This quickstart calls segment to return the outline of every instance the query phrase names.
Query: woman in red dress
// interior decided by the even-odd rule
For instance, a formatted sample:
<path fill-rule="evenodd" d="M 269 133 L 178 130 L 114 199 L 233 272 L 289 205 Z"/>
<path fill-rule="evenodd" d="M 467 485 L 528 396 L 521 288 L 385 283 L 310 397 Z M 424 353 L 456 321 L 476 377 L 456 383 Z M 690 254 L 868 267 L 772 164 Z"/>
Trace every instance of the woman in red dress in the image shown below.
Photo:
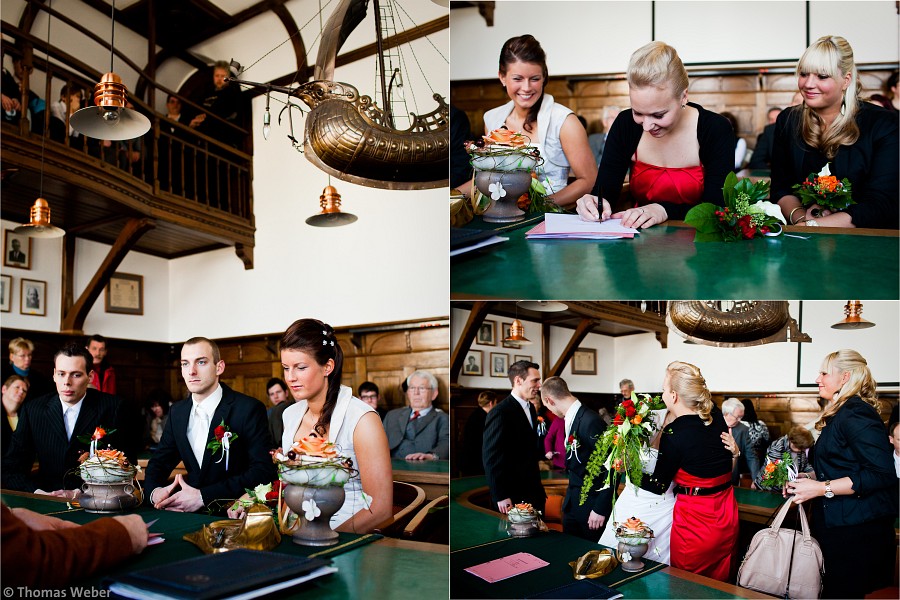
<path fill-rule="evenodd" d="M 675 415 L 674 421 L 664 430 L 659 447 L 659 459 L 652 479 L 665 488 L 674 480 L 676 497 L 671 538 L 671 566 L 723 581 L 728 581 L 738 534 L 738 510 L 730 480 L 732 468 L 732 455 L 723 445 L 720 436 L 728 430 L 721 411 L 714 405 L 702 374 L 696 366 L 681 362 L 674 362 L 668 365 L 663 385 L 663 399 L 670 413 Z"/>

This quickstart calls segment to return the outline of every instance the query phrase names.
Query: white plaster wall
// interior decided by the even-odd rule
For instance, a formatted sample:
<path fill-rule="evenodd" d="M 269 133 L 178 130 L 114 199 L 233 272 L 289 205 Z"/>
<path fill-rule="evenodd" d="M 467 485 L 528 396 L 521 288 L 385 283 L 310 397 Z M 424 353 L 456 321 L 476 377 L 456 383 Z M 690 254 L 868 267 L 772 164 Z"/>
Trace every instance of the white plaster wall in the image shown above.
<path fill-rule="evenodd" d="M 854 348 L 865 357 L 881 389 L 897 389 L 897 385 L 882 385 L 900 381 L 900 301 L 864 301 L 863 317 L 877 324 L 874 328 L 849 331 L 834 330 L 829 327 L 843 317 L 843 301 L 804 301 L 802 331 L 812 336 L 812 343 L 778 343 L 742 348 L 719 348 L 685 343 L 682 337 L 670 329 L 667 348 L 663 349 L 652 333 L 616 337 L 589 334 L 580 347 L 597 349 L 598 372 L 596 376 L 572 375 L 570 364 L 561 373 L 573 391 L 607 393 L 618 393 L 618 382 L 624 378 L 632 379 L 638 391 L 661 392 L 665 367 L 677 359 L 694 364 L 700 368 L 711 391 L 757 392 L 807 390 L 814 381 L 822 358 L 829 353 L 842 348 Z M 551 327 L 550 352 L 551 364 L 562 351 L 573 330 Z M 497 378 L 459 376 L 462 386 L 508 389 L 508 382 Z M 456 344 L 469 311 L 455 308 L 451 312 L 451 347 Z M 528 337 L 537 342 L 540 338 L 532 338 L 530 332 L 540 333 L 540 324 L 522 320 Z M 792 300 L 789 311 L 795 318 L 800 316 L 800 303 Z M 491 348 L 474 344 L 473 348 L 485 351 L 485 368 Z M 804 386 L 797 386 L 798 361 L 801 357 L 801 382 Z M 535 362 L 542 363 L 535 349 Z"/>
<path fill-rule="evenodd" d="M 806 3 L 801 1 L 665 1 L 656 3 L 655 38 L 651 25 L 651 3 L 646 1 L 536 1 L 521 0 L 496 2 L 494 26 L 489 28 L 476 8 L 454 9 L 451 13 L 451 80 L 496 78 L 499 51 L 505 39 L 527 33 L 534 34 L 546 50 L 550 76 L 624 72 L 633 51 L 653 39 L 665 41 L 676 48 L 686 63 L 715 64 L 732 61 L 763 62 L 777 60 L 797 60 L 806 47 Z M 892 1 L 815 1 L 810 3 L 810 42 L 823 35 L 841 35 L 851 43 L 857 63 L 894 62 L 898 61 L 898 29 L 900 18 Z"/>
<path fill-rule="evenodd" d="M 61 320 L 60 308 L 61 304 L 61 260 L 63 248 L 62 239 L 35 239 L 31 243 L 31 261 L 29 270 L 4 266 L 0 270 L 2 274 L 12 276 L 11 294 L 11 312 L 0 313 L 3 327 L 50 332 L 59 331 Z M 20 314 L 21 300 L 21 279 L 26 279 L 47 282 L 45 300 L 46 312 L 45 316 L 27 315 Z M 15 228 L 18 224 L 2 219 L 3 240 L 5 245 L 6 231 Z"/>

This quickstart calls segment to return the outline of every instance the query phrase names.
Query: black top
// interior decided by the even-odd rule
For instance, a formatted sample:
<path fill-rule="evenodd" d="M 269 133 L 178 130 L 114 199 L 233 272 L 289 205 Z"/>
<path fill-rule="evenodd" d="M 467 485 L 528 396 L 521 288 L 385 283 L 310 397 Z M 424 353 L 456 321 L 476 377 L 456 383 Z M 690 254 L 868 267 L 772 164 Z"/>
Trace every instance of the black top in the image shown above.
<path fill-rule="evenodd" d="M 467 476 L 484 474 L 483 455 L 482 449 L 487 413 L 479 406 L 467 419 L 464 429 L 462 447 L 459 455 L 461 463 L 461 475 Z"/>
<path fill-rule="evenodd" d="M 858 396 L 853 396 L 827 421 L 814 447 L 812 461 L 817 480 L 822 481 L 850 477 L 854 495 L 835 495 L 832 499 L 816 498 L 816 509 L 823 511 L 826 527 L 855 525 L 890 515 L 896 516 L 898 509 L 898 480 L 893 463 L 892 448 L 885 433 L 884 425 L 877 411 Z"/>
<path fill-rule="evenodd" d="M 450 183 L 452 189 L 468 182 L 472 176 L 472 168 L 470 164 L 469 157 L 464 147 L 464 142 L 472 139 L 470 123 L 465 112 L 450 104 L 450 126 L 451 134 L 450 141 L 451 145 L 450 156 Z"/>
<path fill-rule="evenodd" d="M 708 426 L 698 415 L 685 415 L 677 418 L 664 429 L 660 441 L 659 456 L 654 473 L 651 478 L 644 478 L 641 487 L 660 494 L 667 489 L 679 468 L 696 477 L 707 478 L 718 477 L 732 472 L 732 457 L 719 436 L 729 430 L 720 409 L 714 407 L 711 413 L 712 421 Z"/>
<path fill-rule="evenodd" d="M 765 126 L 763 132 L 758 136 L 756 146 L 747 167 L 749 169 L 771 169 L 772 149 L 774 143 L 775 123 Z"/>
<path fill-rule="evenodd" d="M 581 404 L 572 422 L 570 433 L 577 441 L 575 452 L 566 452 L 566 465 L 569 481 L 563 505 L 563 513 L 573 512 L 580 502 L 581 490 L 584 478 L 587 473 L 587 464 L 607 426 L 597 412 Z M 608 475 L 607 470 L 602 468 L 585 502 L 593 512 L 608 517 L 612 508 L 612 494 L 613 486 L 601 490 Z"/>
<path fill-rule="evenodd" d="M 723 204 L 722 188 L 729 172 L 733 171 L 736 140 L 733 129 L 727 119 L 694 103 L 687 104 L 699 111 L 697 130 L 700 160 L 704 173 L 704 190 L 699 202 L 710 202 L 719 206 Z M 632 165 L 632 160 L 643 133 L 642 127 L 635 122 L 630 108 L 620 112 L 610 129 L 601 161 L 596 182 L 592 194 L 614 203 L 619 197 L 626 174 Z M 682 220 L 692 205 L 660 202 L 667 212 L 669 219 Z"/>
<path fill-rule="evenodd" d="M 791 186 L 803 182 L 811 173 L 817 173 L 830 161 L 830 173 L 840 180 L 847 178 L 852 186 L 852 198 L 856 203 L 846 210 L 856 227 L 897 229 L 900 224 L 900 211 L 898 207 L 898 181 L 900 177 L 900 143 L 898 139 L 898 114 L 863 101 L 855 119 L 860 131 L 859 139 L 852 146 L 841 146 L 833 160 L 829 161 L 822 153 L 806 144 L 800 136 L 800 123 L 801 107 L 792 107 L 783 111 L 777 119 L 772 161 L 771 198 L 776 202 L 786 195 L 796 195 Z"/>

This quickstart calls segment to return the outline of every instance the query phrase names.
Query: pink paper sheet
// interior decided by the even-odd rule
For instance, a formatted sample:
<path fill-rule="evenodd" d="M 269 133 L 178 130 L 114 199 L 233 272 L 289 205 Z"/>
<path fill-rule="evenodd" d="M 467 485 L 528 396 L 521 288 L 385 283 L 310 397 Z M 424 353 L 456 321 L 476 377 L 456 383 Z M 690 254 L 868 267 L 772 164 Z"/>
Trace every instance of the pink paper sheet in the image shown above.
<path fill-rule="evenodd" d="M 464 570 L 490 583 L 496 582 L 547 566 L 549 563 L 529 553 L 520 552 L 515 554 L 470 567 Z"/>

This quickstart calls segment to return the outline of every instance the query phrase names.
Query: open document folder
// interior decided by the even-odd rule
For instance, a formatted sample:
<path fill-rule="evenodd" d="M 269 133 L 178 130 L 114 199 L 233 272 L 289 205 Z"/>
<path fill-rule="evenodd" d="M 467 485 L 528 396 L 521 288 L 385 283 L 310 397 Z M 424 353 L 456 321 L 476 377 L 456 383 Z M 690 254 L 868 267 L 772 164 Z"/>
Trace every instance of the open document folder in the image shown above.
<path fill-rule="evenodd" d="M 578 215 L 547 213 L 544 221 L 526 233 L 526 239 L 609 239 L 632 238 L 640 232 L 636 229 L 622 226 L 622 219 L 611 219 L 600 222 L 583 221 Z"/>

